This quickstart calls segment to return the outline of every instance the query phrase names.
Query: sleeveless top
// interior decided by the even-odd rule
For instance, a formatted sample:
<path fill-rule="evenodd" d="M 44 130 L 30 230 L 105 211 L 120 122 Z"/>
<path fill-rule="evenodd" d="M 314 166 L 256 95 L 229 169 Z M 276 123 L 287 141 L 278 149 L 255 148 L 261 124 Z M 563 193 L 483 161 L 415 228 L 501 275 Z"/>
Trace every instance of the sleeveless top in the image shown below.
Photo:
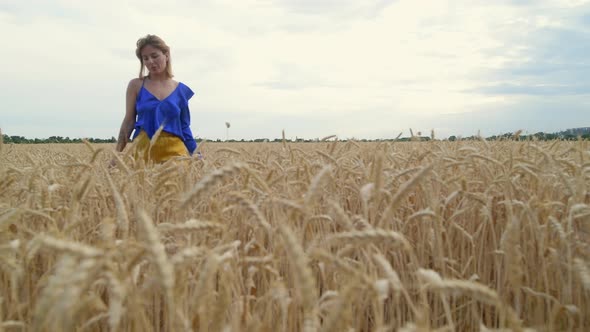
<path fill-rule="evenodd" d="M 184 143 L 191 156 L 195 150 L 197 145 L 190 128 L 190 113 L 188 105 L 188 101 L 195 93 L 187 86 L 180 82 L 173 92 L 164 99 L 160 100 L 149 92 L 144 86 L 145 80 L 136 97 L 136 114 L 137 114 L 133 139 L 138 136 L 141 131 L 144 130 L 150 139 L 162 125 L 164 131 L 179 137 Z"/>

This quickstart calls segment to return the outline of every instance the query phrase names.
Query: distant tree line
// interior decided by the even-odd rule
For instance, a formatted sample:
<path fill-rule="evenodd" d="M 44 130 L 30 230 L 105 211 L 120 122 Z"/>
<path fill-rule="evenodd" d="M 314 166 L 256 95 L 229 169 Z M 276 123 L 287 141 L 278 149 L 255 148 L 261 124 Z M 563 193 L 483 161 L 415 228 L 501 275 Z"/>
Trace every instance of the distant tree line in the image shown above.
<path fill-rule="evenodd" d="M 538 140 L 542 141 L 557 140 L 567 140 L 569 141 L 581 139 L 586 140 L 590 140 L 590 127 L 586 127 L 584 128 L 576 128 L 554 133 L 550 133 L 538 132 L 533 134 L 527 135 L 516 133 L 507 133 L 500 135 L 495 135 L 485 138 L 488 140 L 517 140 L 521 141 L 526 140 Z M 464 138 L 453 136 L 451 136 L 447 139 L 451 141 L 460 140 L 468 140 L 481 139 L 476 136 L 472 136 Z"/>
<path fill-rule="evenodd" d="M 577 140 L 579 139 L 590 140 L 590 127 L 585 127 L 581 128 L 575 128 L 555 133 L 549 133 L 539 132 L 534 134 L 526 135 L 518 133 L 507 133 L 499 135 L 495 135 L 485 138 L 487 140 L 537 140 L 545 141 L 552 140 Z M 58 136 L 53 136 L 41 139 L 37 138 L 31 139 L 20 136 L 9 136 L 3 133 L 2 137 L 4 143 L 25 144 L 67 143 L 82 143 L 82 138 L 73 138 Z M 426 136 L 415 136 L 411 137 L 402 137 L 386 139 L 351 139 L 360 142 L 391 142 L 420 141 L 431 141 L 433 138 Z M 272 142 L 279 143 L 284 140 L 281 138 L 270 139 L 266 138 L 258 138 L 249 140 L 242 139 L 238 140 L 233 139 L 225 140 L 217 139 L 208 142 Z M 475 136 L 463 137 L 453 135 L 443 140 L 451 141 L 468 140 L 482 140 L 481 136 Z M 85 138 L 89 143 L 116 143 L 115 136 L 109 139 L 93 138 Z M 285 139 L 285 142 L 320 142 L 319 138 L 310 139 L 297 138 L 293 139 Z M 200 138 L 196 138 L 197 142 L 201 142 L 205 139 Z M 340 141 L 347 141 L 347 139 L 340 139 Z"/>
<path fill-rule="evenodd" d="M 414 138 L 404 137 L 399 138 L 377 139 L 359 139 L 355 138 L 347 139 L 337 139 L 340 141 L 345 142 L 349 140 L 360 142 L 391 142 L 398 141 L 398 142 L 415 140 L 416 141 L 427 141 L 432 139 L 429 137 L 421 137 L 415 136 Z M 243 139 L 231 139 L 225 140 L 217 139 L 208 142 L 231 142 L 229 143 L 242 142 L 246 143 L 249 142 L 267 142 L 280 143 L 284 140 L 281 138 L 270 139 L 266 138 L 258 138 L 249 140 Z M 284 142 L 309 143 L 318 142 L 322 141 L 319 138 L 307 139 L 300 138 L 290 139 L 286 138 Z M 197 139 L 198 143 L 202 140 Z"/>
<path fill-rule="evenodd" d="M 534 134 L 526 135 L 519 133 L 507 133 L 499 135 L 495 135 L 484 138 L 487 140 L 517 140 L 521 141 L 534 139 L 535 140 L 546 141 L 559 139 L 560 140 L 577 140 L 579 139 L 590 140 L 590 127 L 583 128 L 576 128 L 554 133 L 549 133 L 539 132 Z M 351 139 L 360 142 L 399 142 L 441 140 L 427 136 L 419 136 L 407 137 L 403 137 L 384 139 Z M 265 138 L 258 138 L 251 140 L 240 139 L 242 140 L 230 139 L 225 141 L 218 139 L 210 142 L 281 142 L 284 140 L 280 138 L 271 139 Z M 457 141 L 461 140 L 465 141 L 472 140 L 480 140 L 483 138 L 479 136 L 471 136 L 465 137 L 453 135 L 443 140 L 448 141 Z M 286 142 L 319 142 L 320 138 L 310 139 L 297 138 L 293 140 L 289 139 L 285 139 Z M 340 141 L 347 141 L 347 139 L 340 139 Z"/>
<path fill-rule="evenodd" d="M 59 143 L 82 143 L 83 138 L 74 138 L 58 136 L 49 136 L 51 137 L 41 139 L 37 138 L 32 139 L 21 136 L 10 136 L 3 133 L 2 138 L 4 143 L 25 144 L 36 144 Z M 113 136 L 109 139 L 91 138 L 86 138 L 87 141 L 91 143 L 116 143 L 116 140 Z"/>

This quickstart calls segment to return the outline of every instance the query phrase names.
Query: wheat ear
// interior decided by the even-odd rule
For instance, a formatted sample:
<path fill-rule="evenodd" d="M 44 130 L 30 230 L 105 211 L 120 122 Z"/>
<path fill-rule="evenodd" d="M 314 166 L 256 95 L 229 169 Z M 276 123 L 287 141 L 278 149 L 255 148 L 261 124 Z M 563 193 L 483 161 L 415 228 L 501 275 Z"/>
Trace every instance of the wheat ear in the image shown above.
<path fill-rule="evenodd" d="M 371 228 L 359 231 L 355 231 L 343 232 L 328 236 L 322 243 L 325 245 L 329 245 L 335 243 L 350 243 L 354 245 L 360 245 L 362 244 L 380 242 L 401 247 L 405 249 L 409 249 L 410 245 L 406 238 L 402 234 L 392 231 Z"/>
<path fill-rule="evenodd" d="M 304 205 L 309 208 L 311 204 L 315 198 L 318 194 L 320 188 L 323 184 L 328 179 L 331 172 L 331 167 L 328 165 L 323 168 L 312 180 L 304 198 Z"/>
<path fill-rule="evenodd" d="M 224 179 L 234 175 L 242 169 L 246 169 L 247 168 L 246 164 L 240 163 L 236 163 L 214 171 L 206 176 L 193 187 L 193 189 L 188 192 L 181 201 L 181 208 L 186 208 L 191 201 L 200 197 L 215 185 L 220 182 Z"/>
<path fill-rule="evenodd" d="M 120 231 L 121 238 L 126 239 L 129 231 L 129 221 L 125 204 L 121 195 L 114 184 L 110 175 L 106 172 L 105 172 L 107 180 L 111 189 L 117 213 L 117 221 L 118 227 Z"/>
<path fill-rule="evenodd" d="M 195 219 L 190 219 L 183 223 L 177 223 L 179 224 L 171 223 L 162 223 L 158 224 L 157 229 L 162 232 L 166 232 L 183 231 L 181 232 L 190 231 L 199 231 L 208 230 L 223 231 L 226 227 L 224 225 L 219 223 L 208 221 L 203 221 Z"/>
<path fill-rule="evenodd" d="M 299 288 L 303 302 L 303 313 L 304 317 L 303 328 L 303 332 L 311 332 L 316 331 L 319 325 L 318 320 L 317 294 L 315 282 L 312 271 L 309 266 L 308 258 L 305 253 L 301 245 L 292 232 L 284 222 L 279 225 L 279 230 L 286 243 L 285 248 L 290 258 L 293 263 L 294 275 L 300 286 Z"/>
<path fill-rule="evenodd" d="M 174 268 L 171 262 L 169 261 L 165 251 L 165 247 L 160 240 L 159 234 L 151 219 L 144 210 L 138 210 L 137 214 L 139 223 L 138 224 L 143 234 L 144 238 L 147 243 L 147 251 L 149 252 L 156 267 L 157 272 L 159 276 L 159 280 L 164 291 L 169 317 L 170 317 L 175 313 L 174 306 L 174 295 L 173 293 L 175 281 Z M 171 329 L 172 324 L 171 320 L 168 318 L 167 323 Z"/>
<path fill-rule="evenodd" d="M 396 193 L 393 197 L 391 201 L 383 213 L 376 227 L 378 227 L 388 220 L 393 212 L 401 201 L 411 189 L 414 186 L 422 180 L 433 168 L 433 164 L 427 165 L 429 166 L 424 167 L 414 176 L 408 181 L 403 184 Z"/>

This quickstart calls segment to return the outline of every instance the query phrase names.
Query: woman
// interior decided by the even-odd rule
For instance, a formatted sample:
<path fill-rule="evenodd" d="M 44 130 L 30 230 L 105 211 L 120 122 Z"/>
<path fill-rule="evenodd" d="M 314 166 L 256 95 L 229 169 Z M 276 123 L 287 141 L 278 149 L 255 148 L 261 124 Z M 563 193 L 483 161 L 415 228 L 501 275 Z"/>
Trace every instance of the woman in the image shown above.
<path fill-rule="evenodd" d="M 154 35 L 147 35 L 137 41 L 136 55 L 140 62 L 139 78 L 132 79 L 128 85 L 126 93 L 126 113 L 120 129 L 116 150 L 122 153 L 133 130 L 135 131 L 133 136 L 136 159 L 141 157 L 147 162 L 151 160 L 156 163 L 161 163 L 174 157 L 192 155 L 197 145 L 190 128 L 190 113 L 187 101 L 195 94 L 189 87 L 173 79 L 170 57 L 170 48 L 162 39 Z M 162 129 L 153 145 L 150 147 L 151 140 L 161 127 Z M 148 70 L 149 74 L 144 77 L 144 67 Z"/>

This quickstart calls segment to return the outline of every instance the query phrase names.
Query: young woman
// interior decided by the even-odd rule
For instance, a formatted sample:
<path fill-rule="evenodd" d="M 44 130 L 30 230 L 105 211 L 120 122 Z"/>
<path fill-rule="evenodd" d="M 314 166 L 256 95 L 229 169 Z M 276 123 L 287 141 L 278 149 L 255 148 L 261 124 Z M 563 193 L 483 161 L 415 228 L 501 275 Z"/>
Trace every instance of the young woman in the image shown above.
<path fill-rule="evenodd" d="M 134 151 L 135 158 L 142 158 L 147 162 L 151 160 L 156 163 L 161 163 L 173 157 L 192 155 L 197 145 L 190 128 L 190 113 L 187 101 L 195 94 L 186 84 L 173 80 L 170 56 L 170 48 L 162 39 L 154 35 L 147 35 L 137 41 L 136 55 L 140 62 L 140 68 L 139 77 L 131 80 L 128 85 L 126 93 L 126 113 L 120 129 L 116 150 L 120 152 L 124 150 L 133 131 Z M 150 142 L 152 138 L 161 127 L 163 129 L 150 149 Z M 144 68 L 148 70 L 148 75 L 144 77 Z"/>

